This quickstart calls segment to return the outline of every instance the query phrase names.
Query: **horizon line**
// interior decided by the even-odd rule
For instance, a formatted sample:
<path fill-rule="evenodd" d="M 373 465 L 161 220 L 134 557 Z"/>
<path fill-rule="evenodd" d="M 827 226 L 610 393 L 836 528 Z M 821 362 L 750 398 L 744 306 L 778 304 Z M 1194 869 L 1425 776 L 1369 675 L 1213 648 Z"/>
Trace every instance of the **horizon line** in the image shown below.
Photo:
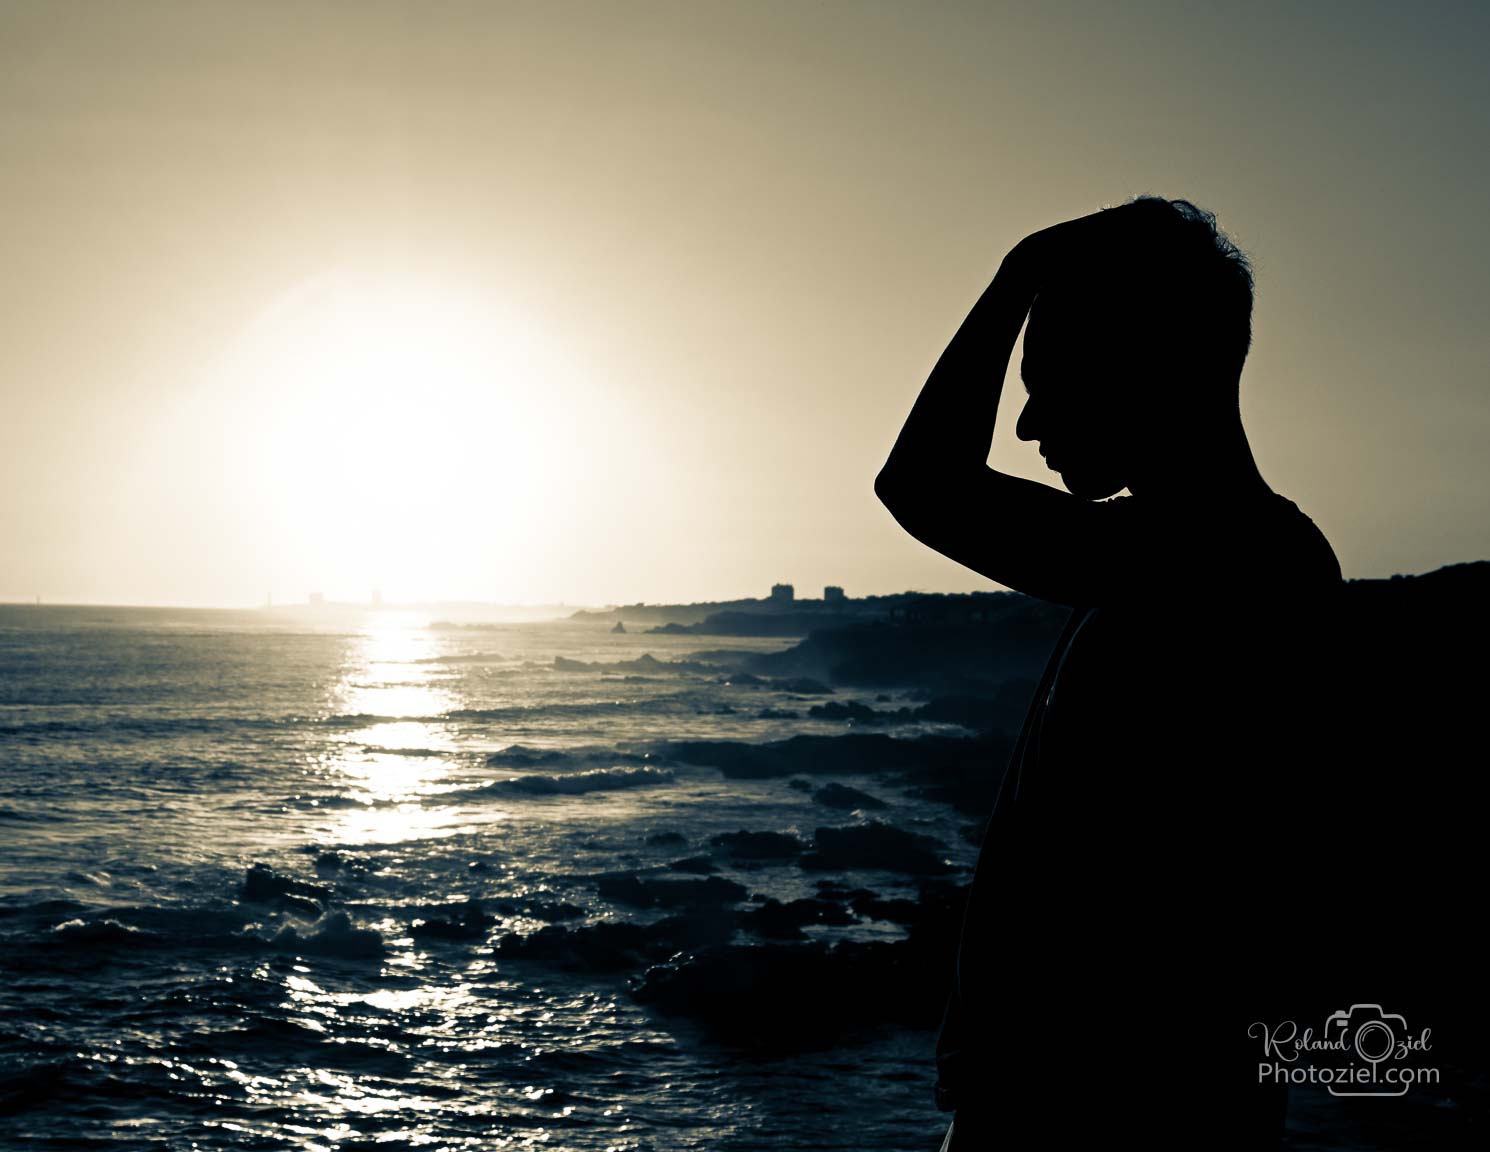
<path fill-rule="evenodd" d="M 211 611 L 266 612 L 303 609 L 356 609 L 368 611 L 406 610 L 420 608 L 470 606 L 486 608 L 592 610 L 605 611 L 627 608 L 681 607 L 712 604 L 724 604 L 748 601 L 771 602 L 770 596 L 738 596 L 729 598 L 682 601 L 639 601 L 606 604 L 557 602 L 517 603 L 463 599 L 386 602 L 327 600 L 318 604 L 305 601 L 253 605 L 162 602 L 111 602 L 32 599 L 24 600 L 0 599 L 0 607 L 145 608 Z M 918 589 L 904 589 L 894 592 L 864 594 L 859 596 L 845 595 L 847 602 L 907 595 L 939 595 L 950 596 L 1003 594 L 1015 590 L 1004 588 L 935 592 Z M 795 597 L 783 603 L 824 603 L 824 597 Z"/>

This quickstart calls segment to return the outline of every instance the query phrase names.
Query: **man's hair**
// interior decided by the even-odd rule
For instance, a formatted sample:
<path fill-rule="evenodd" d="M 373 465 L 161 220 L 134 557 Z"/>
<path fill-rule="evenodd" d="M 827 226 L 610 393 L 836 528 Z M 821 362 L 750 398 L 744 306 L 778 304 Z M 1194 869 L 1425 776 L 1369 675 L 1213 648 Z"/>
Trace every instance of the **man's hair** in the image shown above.
<path fill-rule="evenodd" d="M 1239 376 L 1251 345 L 1254 280 L 1248 257 L 1216 226 L 1215 216 L 1187 200 L 1140 195 L 1107 210 L 1116 229 L 1114 249 L 1106 257 L 1117 261 L 1130 305 L 1142 319 L 1160 324 L 1169 339 L 1178 336 L 1179 349 L 1191 364 L 1207 364 L 1228 378 Z"/>

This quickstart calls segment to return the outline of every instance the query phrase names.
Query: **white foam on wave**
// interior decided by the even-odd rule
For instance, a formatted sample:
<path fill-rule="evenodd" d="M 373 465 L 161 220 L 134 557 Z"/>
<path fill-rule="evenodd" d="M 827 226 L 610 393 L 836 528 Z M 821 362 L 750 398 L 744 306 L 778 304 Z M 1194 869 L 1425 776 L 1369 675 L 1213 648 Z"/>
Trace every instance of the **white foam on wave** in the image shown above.
<path fill-rule="evenodd" d="M 293 951 L 347 957 L 380 957 L 387 947 L 382 935 L 375 929 L 356 926 L 347 912 L 340 909 L 326 912 L 303 932 L 293 924 L 285 924 L 270 941 L 275 947 Z"/>
<path fill-rule="evenodd" d="M 501 783 L 503 787 L 522 792 L 541 795 L 568 795 L 652 785 L 669 782 L 674 779 L 674 773 L 668 769 L 648 766 L 630 767 L 598 768 L 564 774 L 538 774 L 512 777 Z"/>

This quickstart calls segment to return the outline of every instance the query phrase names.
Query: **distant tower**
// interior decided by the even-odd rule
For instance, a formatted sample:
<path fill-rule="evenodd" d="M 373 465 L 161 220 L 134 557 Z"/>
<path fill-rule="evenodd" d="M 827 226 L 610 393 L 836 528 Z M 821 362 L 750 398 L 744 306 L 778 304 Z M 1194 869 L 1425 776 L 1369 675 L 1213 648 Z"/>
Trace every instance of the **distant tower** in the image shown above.
<path fill-rule="evenodd" d="M 794 588 L 792 584 L 779 583 L 772 586 L 770 598 L 773 602 L 784 603 L 794 602 Z"/>
<path fill-rule="evenodd" d="M 844 589 L 840 586 L 825 586 L 823 596 L 825 603 L 832 604 L 843 604 L 845 601 Z"/>
<path fill-rule="evenodd" d="M 372 589 L 371 602 L 373 608 L 381 608 L 383 601 L 381 589 Z"/>

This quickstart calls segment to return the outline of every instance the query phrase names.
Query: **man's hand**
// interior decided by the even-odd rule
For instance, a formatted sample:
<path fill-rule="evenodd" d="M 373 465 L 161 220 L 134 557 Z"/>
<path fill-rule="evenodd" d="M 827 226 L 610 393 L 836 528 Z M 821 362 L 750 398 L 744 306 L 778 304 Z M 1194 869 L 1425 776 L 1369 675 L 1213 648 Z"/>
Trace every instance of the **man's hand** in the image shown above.
<path fill-rule="evenodd" d="M 1065 278 L 1082 266 L 1090 264 L 1109 238 L 1105 213 L 1100 211 L 1050 226 L 1027 235 L 1010 250 L 1000 271 L 1006 266 L 1023 283 L 1029 287 L 1032 296 L 1053 280 Z"/>
<path fill-rule="evenodd" d="M 1073 606 L 1099 605 L 1122 591 L 1132 565 L 1121 527 L 1109 509 L 1041 483 L 997 471 L 987 464 L 1009 356 L 1040 287 L 1109 257 L 1108 230 L 1099 225 L 1100 212 L 1032 232 L 1009 251 L 990 284 L 942 354 L 917 399 L 875 483 L 875 494 L 905 530 L 930 548 L 996 582 L 1038 598 Z"/>

